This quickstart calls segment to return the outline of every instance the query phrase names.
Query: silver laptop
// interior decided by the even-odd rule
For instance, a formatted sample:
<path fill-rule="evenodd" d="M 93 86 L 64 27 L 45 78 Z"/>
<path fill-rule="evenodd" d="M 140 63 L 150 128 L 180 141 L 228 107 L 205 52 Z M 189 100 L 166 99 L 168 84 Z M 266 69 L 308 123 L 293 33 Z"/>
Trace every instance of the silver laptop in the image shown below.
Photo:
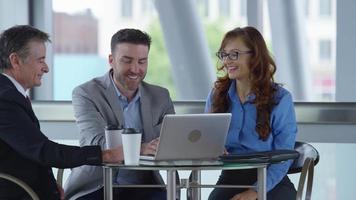
<path fill-rule="evenodd" d="M 223 152 L 225 142 L 231 119 L 231 113 L 217 113 L 219 114 L 206 113 L 202 114 L 184 114 L 166 115 L 163 120 L 160 133 L 160 141 L 155 155 L 151 156 L 140 156 L 140 164 L 151 164 L 144 161 L 159 161 L 161 162 L 155 164 L 168 164 L 174 161 L 181 161 L 177 164 L 201 164 L 200 161 L 216 160 Z"/>

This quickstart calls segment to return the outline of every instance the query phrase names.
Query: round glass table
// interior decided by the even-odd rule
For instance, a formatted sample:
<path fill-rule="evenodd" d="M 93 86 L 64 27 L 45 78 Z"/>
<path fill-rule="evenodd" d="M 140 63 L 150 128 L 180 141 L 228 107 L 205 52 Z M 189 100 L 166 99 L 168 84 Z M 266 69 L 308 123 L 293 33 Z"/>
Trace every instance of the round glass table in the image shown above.
<path fill-rule="evenodd" d="M 266 200 L 266 170 L 268 163 L 245 163 L 241 162 L 237 163 L 224 163 L 217 161 L 213 162 L 207 161 L 171 161 L 155 163 L 156 162 L 141 162 L 141 160 L 139 165 L 135 166 L 120 164 L 103 164 L 104 180 L 103 179 L 104 187 L 104 200 L 113 200 L 112 187 L 127 187 L 144 188 L 151 187 L 166 188 L 167 192 L 167 200 L 175 200 L 176 196 L 177 188 L 192 188 L 192 195 L 193 199 L 200 200 L 200 188 L 211 187 L 248 188 L 255 188 L 258 192 L 258 200 Z M 236 185 L 238 186 L 226 185 L 202 185 L 200 182 L 201 171 L 212 170 L 242 170 L 245 169 L 257 169 L 257 186 L 244 186 Z M 167 177 L 166 184 L 160 185 L 113 185 L 112 170 L 114 169 L 145 170 L 163 170 L 167 172 Z M 181 184 L 177 186 L 176 179 L 176 173 L 180 170 L 191 170 L 192 172 L 191 181 L 185 181 Z"/>

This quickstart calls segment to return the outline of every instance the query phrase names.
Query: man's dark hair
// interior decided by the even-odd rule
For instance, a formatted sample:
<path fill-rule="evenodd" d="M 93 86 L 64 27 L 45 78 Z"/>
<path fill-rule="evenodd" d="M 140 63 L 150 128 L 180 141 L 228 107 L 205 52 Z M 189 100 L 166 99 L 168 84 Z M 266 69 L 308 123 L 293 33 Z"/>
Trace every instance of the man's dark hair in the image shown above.
<path fill-rule="evenodd" d="M 10 54 L 14 53 L 18 54 L 21 59 L 25 59 L 28 55 L 29 46 L 28 48 L 29 42 L 33 41 L 46 42 L 50 42 L 48 34 L 28 25 L 18 25 L 10 28 L 1 33 L 0 38 L 0 69 L 7 69 L 11 67 L 10 59 L 9 58 Z"/>
<path fill-rule="evenodd" d="M 149 46 L 148 47 L 149 50 L 151 42 L 151 37 L 146 33 L 140 30 L 136 29 L 121 29 L 112 36 L 111 41 L 111 52 L 113 53 L 115 49 L 117 44 L 125 43 L 138 44 Z"/>

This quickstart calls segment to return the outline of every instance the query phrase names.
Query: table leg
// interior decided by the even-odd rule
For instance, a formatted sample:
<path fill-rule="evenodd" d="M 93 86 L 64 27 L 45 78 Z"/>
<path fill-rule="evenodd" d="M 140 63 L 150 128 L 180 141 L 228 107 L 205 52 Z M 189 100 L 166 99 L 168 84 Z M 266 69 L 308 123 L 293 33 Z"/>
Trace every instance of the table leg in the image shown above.
<path fill-rule="evenodd" d="M 168 170 L 167 171 L 167 200 L 176 200 L 176 170 L 170 170 L 172 169 Z"/>
<path fill-rule="evenodd" d="M 262 168 L 258 168 L 257 171 L 258 174 L 257 179 L 258 199 L 259 200 L 266 200 L 266 195 L 267 191 L 266 186 L 266 167 L 268 166 L 266 166 Z"/>
<path fill-rule="evenodd" d="M 195 185 L 200 185 L 201 181 L 201 171 L 199 170 L 192 170 L 191 175 L 192 180 L 190 181 Z M 192 194 L 191 192 L 192 198 L 192 199 L 196 200 L 200 200 L 201 198 L 201 189 L 200 187 L 198 188 L 191 188 Z"/>
<path fill-rule="evenodd" d="M 112 168 L 108 167 L 103 167 L 103 171 L 104 175 L 103 177 L 104 189 L 104 200 L 113 200 L 112 186 Z"/>

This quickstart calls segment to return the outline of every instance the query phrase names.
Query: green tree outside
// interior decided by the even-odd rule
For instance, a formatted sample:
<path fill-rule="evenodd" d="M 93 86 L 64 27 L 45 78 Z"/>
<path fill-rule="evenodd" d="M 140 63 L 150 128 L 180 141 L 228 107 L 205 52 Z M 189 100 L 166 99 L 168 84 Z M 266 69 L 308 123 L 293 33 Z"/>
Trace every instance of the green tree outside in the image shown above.
<path fill-rule="evenodd" d="M 149 55 L 148 66 L 148 71 L 145 80 L 150 83 L 154 84 L 159 85 L 168 89 L 170 93 L 172 99 L 176 99 L 176 90 L 174 86 L 171 69 L 171 65 L 169 59 L 167 50 L 165 46 L 164 41 L 163 33 L 160 26 L 158 19 L 154 19 L 148 29 L 148 32 L 152 38 L 152 42 Z"/>
<path fill-rule="evenodd" d="M 168 54 L 164 41 L 163 33 L 158 19 L 154 19 L 148 28 L 148 32 L 152 38 L 152 43 L 149 56 L 148 69 L 147 75 L 145 80 L 150 83 L 162 86 L 168 89 L 173 100 L 177 99 L 177 94 L 176 89 L 174 85 L 172 75 L 171 64 L 169 59 Z M 226 32 L 224 28 L 219 21 L 209 22 L 204 23 L 204 28 L 208 44 L 210 54 L 210 58 L 215 68 L 219 64 L 217 58 L 215 54 L 218 50 L 220 46 L 221 41 L 225 32 Z"/>

